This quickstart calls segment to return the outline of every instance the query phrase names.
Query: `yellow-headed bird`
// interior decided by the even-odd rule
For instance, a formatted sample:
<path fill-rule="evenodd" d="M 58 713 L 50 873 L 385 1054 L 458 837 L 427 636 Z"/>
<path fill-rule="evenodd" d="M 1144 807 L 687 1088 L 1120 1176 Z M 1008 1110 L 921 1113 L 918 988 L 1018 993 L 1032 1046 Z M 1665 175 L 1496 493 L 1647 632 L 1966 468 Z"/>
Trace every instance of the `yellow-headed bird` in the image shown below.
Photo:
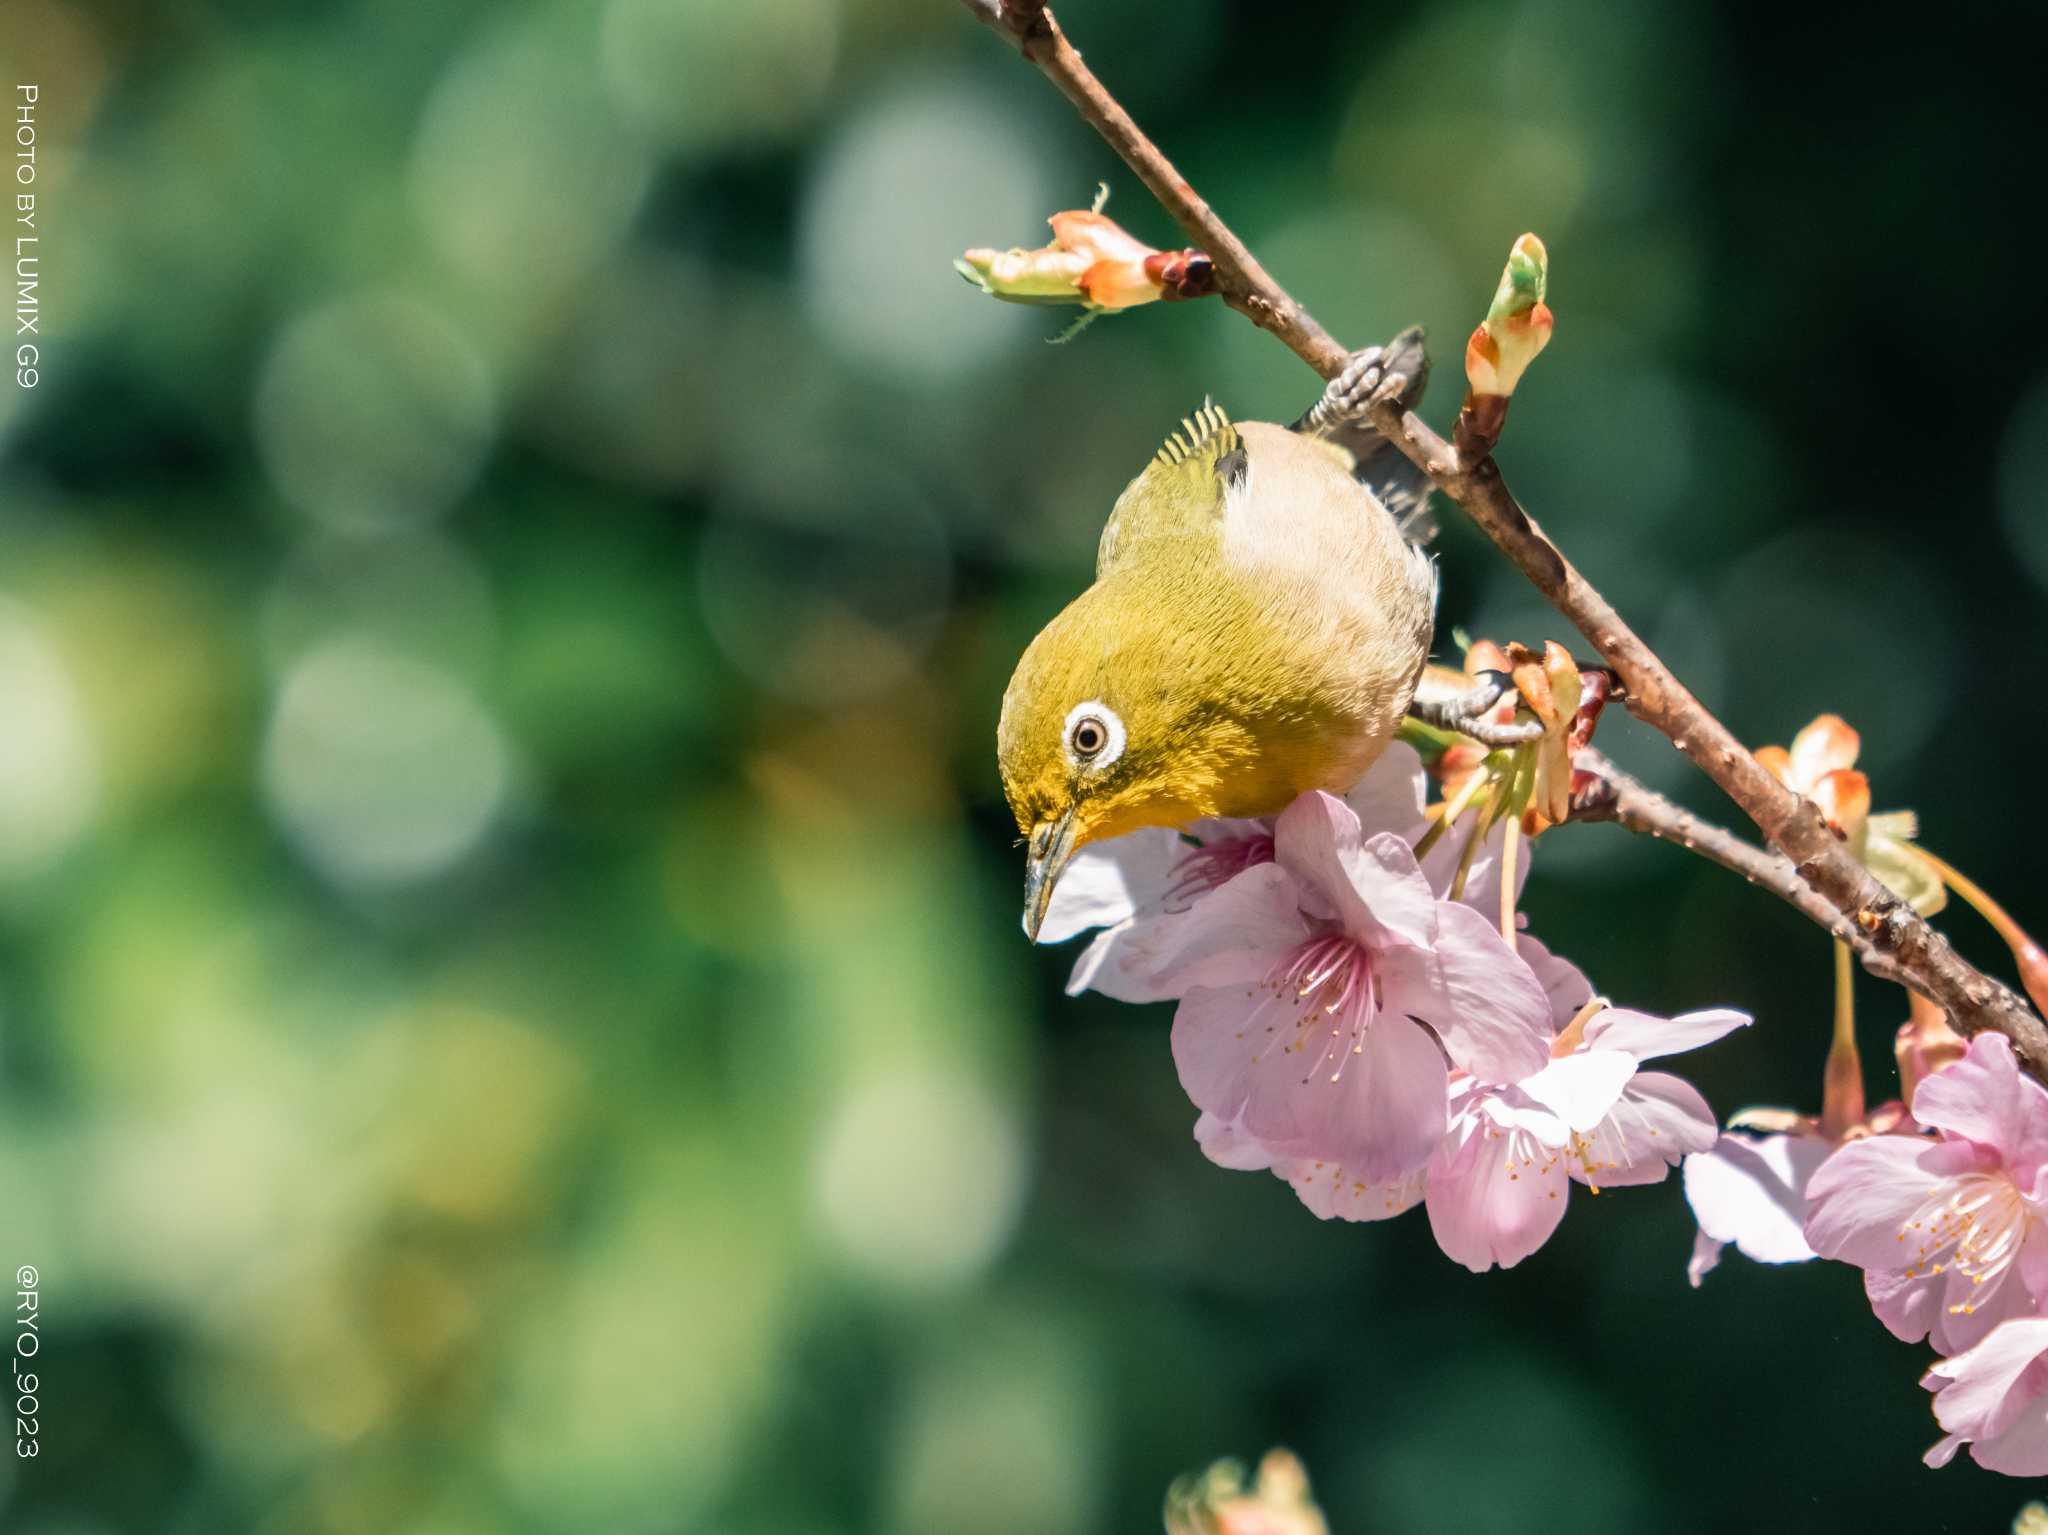
<path fill-rule="evenodd" d="M 1208 405 L 1173 437 L 1116 501 L 1099 546 L 1095 582 L 1039 634 L 1022 657 L 1005 695 L 997 737 L 1004 790 L 1028 845 L 1024 928 L 1035 939 L 1059 875 L 1079 847 L 1149 825 L 1185 826 L 1203 817 L 1273 815 L 1307 789 L 1348 790 L 1380 754 L 1408 709 L 1431 644 L 1435 590 L 1433 562 L 1405 537 L 1400 520 L 1357 474 L 1359 460 L 1335 439 L 1374 392 L 1404 393 L 1423 369 L 1419 332 L 1362 354 L 1297 427 L 1233 422 Z"/>

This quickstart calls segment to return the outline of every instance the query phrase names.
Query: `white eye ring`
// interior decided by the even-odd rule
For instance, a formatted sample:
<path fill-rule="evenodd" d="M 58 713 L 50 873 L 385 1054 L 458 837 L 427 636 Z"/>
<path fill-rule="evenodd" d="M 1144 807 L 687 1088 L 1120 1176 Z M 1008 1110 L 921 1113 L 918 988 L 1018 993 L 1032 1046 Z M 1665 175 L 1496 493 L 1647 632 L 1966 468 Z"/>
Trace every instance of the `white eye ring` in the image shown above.
<path fill-rule="evenodd" d="M 1118 715 L 1100 700 L 1089 700 L 1075 706 L 1068 714 L 1063 727 L 1062 743 L 1070 763 L 1090 771 L 1100 771 L 1115 762 L 1123 753 L 1127 738 L 1125 726 Z M 1098 732 L 1102 741 L 1091 751 L 1082 749 L 1086 739 Z"/>

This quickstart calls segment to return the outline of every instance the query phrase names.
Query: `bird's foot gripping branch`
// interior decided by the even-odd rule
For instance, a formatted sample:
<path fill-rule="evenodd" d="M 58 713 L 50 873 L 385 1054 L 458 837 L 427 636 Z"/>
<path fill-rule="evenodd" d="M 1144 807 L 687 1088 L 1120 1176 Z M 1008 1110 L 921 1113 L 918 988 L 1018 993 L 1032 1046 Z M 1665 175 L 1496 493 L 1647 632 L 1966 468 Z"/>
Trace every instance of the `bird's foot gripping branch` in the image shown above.
<path fill-rule="evenodd" d="M 1494 459 L 1514 392 L 1553 331 L 1543 243 L 1523 235 L 1465 355 L 1468 390 L 1448 441 L 1419 418 L 1420 334 L 1396 338 L 1410 364 L 1347 351 L 1283 290 L 1108 92 L 1035 0 L 964 0 L 1072 100 L 1199 247 L 1171 256 L 1061 214 L 1051 248 L 967 257 L 976 285 L 1013 299 L 1037 282 L 1096 309 L 1163 296 L 1172 261 L 1335 383 L 1293 430 L 1203 411 L 1123 493 L 1104 533 L 1097 581 L 1028 651 L 1004 703 L 1004 783 L 1032 847 L 1026 929 L 1048 943 L 1093 930 L 1069 984 L 1131 1002 L 1174 1000 L 1172 1052 L 1203 1152 L 1221 1166 L 1279 1176 L 1317 1216 L 1376 1222 L 1421 1206 L 1444 1253 L 1475 1271 L 1516 1265 L 1557 1229 L 1571 1194 L 1660 1182 L 1677 1165 L 1698 1225 L 1695 1285 L 1729 1242 L 1764 1263 L 1825 1257 L 1863 1267 L 1872 1308 L 1891 1331 L 1943 1355 L 1925 1378 L 1944 1436 L 1926 1458 L 1944 1464 L 1960 1447 L 1997 1472 L 2048 1472 L 2048 1030 L 2017 991 L 1966 962 L 1927 921 L 1955 894 L 2005 938 L 2033 1003 L 2048 1007 L 2048 957 L 1995 900 L 1919 843 L 1911 815 L 1874 813 L 1853 729 L 1825 715 L 1783 749 L 1748 750 L 1690 691 L 1516 502 Z M 1838 986 L 1816 1115 L 1751 1110 L 1722 1126 L 1696 1089 L 1650 1062 L 1703 1046 L 1751 1021 L 1720 1007 L 1663 1018 L 1616 1005 L 1528 930 L 1519 900 L 1535 837 L 1593 819 L 1614 821 L 1708 857 L 1777 895 L 1831 935 Z M 1459 507 L 1570 621 L 1600 662 L 1582 667 L 1565 648 L 1470 647 L 1464 673 L 1423 679 L 1420 717 L 1405 723 L 1429 645 L 1435 574 L 1403 541 L 1427 522 L 1383 460 L 1392 453 Z M 1755 823 L 1763 847 L 1692 815 L 1618 771 L 1590 743 L 1609 697 L 1662 733 Z M 1908 990 L 1895 1093 L 1869 1109 L 1850 999 L 1854 962 Z"/>

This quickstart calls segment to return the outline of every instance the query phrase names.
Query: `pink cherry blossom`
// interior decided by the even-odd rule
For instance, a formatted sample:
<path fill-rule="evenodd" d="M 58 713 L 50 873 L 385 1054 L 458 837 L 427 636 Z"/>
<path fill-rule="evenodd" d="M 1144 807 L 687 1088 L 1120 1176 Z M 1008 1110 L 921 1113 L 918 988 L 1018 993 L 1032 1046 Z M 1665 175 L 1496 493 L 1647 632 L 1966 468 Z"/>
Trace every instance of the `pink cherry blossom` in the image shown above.
<path fill-rule="evenodd" d="M 1710 1108 L 1693 1087 L 1669 1073 L 1638 1071 L 1640 1061 L 1705 1044 L 1751 1021 L 1743 1013 L 1712 1009 L 1667 1020 L 1628 1010 L 1606 1008 L 1557 1037 L 1549 1064 L 1523 1081 L 1502 1087 L 1463 1083 L 1454 1093 L 1451 1128 L 1428 1169 L 1426 1203 L 1433 1232 L 1446 1254 L 1476 1272 L 1513 1265 L 1539 1248 L 1561 1221 L 1573 1180 L 1593 1188 L 1660 1182 L 1683 1155 L 1713 1145 L 1717 1124 Z"/>
<path fill-rule="evenodd" d="M 1182 919 L 1200 898 L 1246 869 L 1272 861 L 1273 835 L 1270 821 L 1218 819 L 1199 820 L 1184 833 L 1168 828 L 1147 828 L 1082 849 L 1063 873 L 1039 933 L 1040 943 L 1060 942 L 1088 928 L 1103 928 L 1078 958 L 1067 987 L 1070 995 L 1091 988 L 1121 1001 L 1139 1003 L 1165 999 L 1175 994 L 1158 980 L 1159 972 L 1172 961 Z"/>
<path fill-rule="evenodd" d="M 1986 1033 L 1973 1040 L 1965 1057 L 1919 1083 L 1912 1104 L 1913 1116 L 1940 1136 L 1879 1135 L 1845 1144 L 1811 1177 L 1805 1237 L 1817 1253 L 1865 1268 L 1867 1293 L 1880 1320 L 1906 1342 L 1929 1337 L 1943 1354 L 1958 1355 L 1983 1340 L 2004 1319 L 2032 1314 L 2048 1291 L 2048 1090 L 2021 1074 L 2004 1037 Z"/>
<path fill-rule="evenodd" d="M 1274 859 L 1274 820 L 1212 818 L 1184 829 L 1147 828 L 1083 848 L 1062 876 L 1038 935 L 1041 943 L 1058 943 L 1092 927 L 1102 929 L 1078 957 L 1066 988 L 1071 995 L 1090 988 L 1121 1001 L 1142 1003 L 1180 995 L 1164 976 L 1175 969 L 1184 919 L 1198 900 L 1242 871 Z M 1343 798 L 1367 835 L 1389 831 L 1414 848 L 1434 824 L 1426 813 L 1427 774 L 1415 749 L 1399 741 L 1390 744 L 1372 768 Z M 1468 861 L 1461 900 L 1490 917 L 1500 909 L 1503 829 L 1496 826 Z M 1463 840 L 1446 838 L 1420 860 L 1420 868 L 1435 894 L 1448 897 L 1463 856 Z M 1518 860 L 1517 895 L 1532 863 L 1526 843 Z"/>
<path fill-rule="evenodd" d="M 1946 1435 L 1923 1457 L 1929 1466 L 1945 1466 L 1963 1444 L 1970 1444 L 1972 1458 L 1988 1470 L 2016 1476 L 2048 1475 L 2048 1317 L 2027 1317 L 2003 1322 L 1978 1344 L 1938 1363 L 1923 1378 L 1922 1385 L 1935 1392 L 1934 1413 Z"/>
<path fill-rule="evenodd" d="M 1434 895 L 1406 842 L 1392 833 L 1365 834 L 1355 811 L 1329 794 L 1310 793 L 1295 801 L 1275 826 L 1275 863 L 1249 868 L 1203 898 L 1179 922 L 1159 982 L 1184 994 L 1173 1027 L 1173 1050 L 1183 1086 L 1198 1107 L 1278 1158 L 1339 1163 L 1367 1184 L 1398 1178 L 1425 1166 L 1445 1132 L 1451 1065 L 1489 1082 L 1516 1081 L 1542 1068 L 1551 1005 L 1528 966 L 1475 909 Z"/>
<path fill-rule="evenodd" d="M 1572 1181 L 1599 1187 L 1659 1182 L 1682 1156 L 1713 1145 L 1717 1126 L 1711 1110 L 1690 1085 L 1667 1073 L 1638 1071 L 1640 1061 L 1707 1043 L 1750 1021 L 1741 1013 L 1718 1009 L 1667 1020 L 1628 1010 L 1604 1008 L 1557 1036 L 1548 1063 L 1517 1083 L 1494 1086 L 1463 1075 L 1451 1084 L 1446 1132 L 1424 1170 L 1374 1180 L 1337 1161 L 1279 1157 L 1241 1126 L 1205 1114 L 1195 1133 L 1211 1160 L 1236 1168 L 1272 1168 L 1317 1216 L 1362 1221 L 1386 1219 L 1425 1202 L 1433 1232 L 1446 1255 L 1476 1271 L 1512 1266 L 1542 1246 L 1562 1219 Z"/>
<path fill-rule="evenodd" d="M 1874 1135 L 1918 1136 L 1922 1128 L 1906 1107 L 1922 1079 L 1962 1057 L 1967 1043 L 1948 1027 L 1944 1013 L 1912 994 L 1910 1020 L 1896 1031 L 1895 1059 L 1906 1101 L 1889 1100 L 1863 1112 L 1860 1071 L 1838 1076 L 1832 1068 L 1824 1080 L 1823 1109 L 1817 1117 L 1779 1109 L 1751 1109 L 1732 1119 L 1729 1130 L 1711 1149 L 1687 1157 L 1682 1176 L 1699 1227 L 1687 1274 L 1694 1288 L 1717 1266 L 1723 1245 L 1731 1241 L 1751 1260 L 1774 1264 L 1807 1261 L 1816 1256 L 1804 1237 L 1810 1177 L 1840 1145 Z"/>

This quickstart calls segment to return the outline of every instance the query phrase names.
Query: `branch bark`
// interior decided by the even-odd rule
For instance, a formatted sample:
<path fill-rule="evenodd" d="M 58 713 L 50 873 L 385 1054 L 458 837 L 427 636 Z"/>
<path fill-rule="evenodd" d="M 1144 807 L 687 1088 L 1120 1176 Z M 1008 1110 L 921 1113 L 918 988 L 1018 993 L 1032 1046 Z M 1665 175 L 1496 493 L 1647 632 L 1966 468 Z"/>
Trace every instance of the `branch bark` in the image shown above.
<path fill-rule="evenodd" d="M 1593 776 L 1594 786 L 1573 796 L 1572 821 L 1611 822 L 1633 831 L 1675 844 L 1743 877 L 1746 881 L 1779 897 L 1812 921 L 1852 947 L 1867 970 L 1884 980 L 1908 984 L 1898 965 L 1803 878 L 1788 858 L 1753 844 L 1687 810 L 1615 766 L 1601 753 L 1589 747 L 1580 749 L 1573 761 L 1575 771 Z"/>
<path fill-rule="evenodd" d="M 1576 628 L 1620 678 L 1630 712 L 1666 735 L 1740 807 L 1832 912 L 1830 931 L 1844 920 L 1862 937 L 1858 949 L 1895 967 L 1897 979 L 1942 1007 L 1965 1035 L 1991 1029 L 2006 1035 L 2029 1072 L 2048 1082 L 2048 1027 L 2015 993 L 1965 961 L 1944 938 L 1865 870 L 1808 800 L 1785 789 L 1684 685 L 1531 519 L 1511 494 L 1490 452 L 1465 460 L 1448 442 L 1397 400 L 1374 406 L 1371 421 L 1471 518 Z M 1067 97 L 1215 264 L 1218 290 L 1226 302 L 1275 335 L 1326 380 L 1342 370 L 1350 354 L 1284 290 L 1126 112 L 1069 43 L 1043 0 L 962 0 L 970 12 L 1007 38 Z"/>

